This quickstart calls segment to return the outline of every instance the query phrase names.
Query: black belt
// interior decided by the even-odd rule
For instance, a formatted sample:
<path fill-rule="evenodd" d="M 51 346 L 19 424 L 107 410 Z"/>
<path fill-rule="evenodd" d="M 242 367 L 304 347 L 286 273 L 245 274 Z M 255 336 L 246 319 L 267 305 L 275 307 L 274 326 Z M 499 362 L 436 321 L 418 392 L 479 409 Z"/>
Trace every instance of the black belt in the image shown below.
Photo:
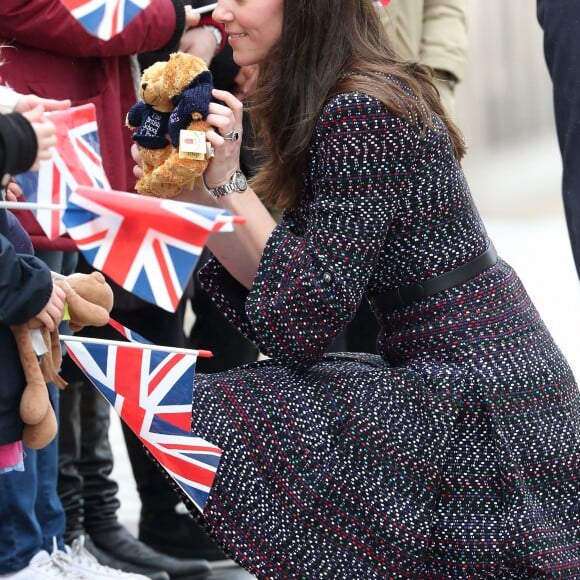
<path fill-rule="evenodd" d="M 415 284 L 403 286 L 381 293 L 367 295 L 372 311 L 387 312 L 399 307 L 405 306 L 434 295 L 440 292 L 462 284 L 497 263 L 497 252 L 491 242 L 486 251 L 467 263 L 453 270 Z"/>

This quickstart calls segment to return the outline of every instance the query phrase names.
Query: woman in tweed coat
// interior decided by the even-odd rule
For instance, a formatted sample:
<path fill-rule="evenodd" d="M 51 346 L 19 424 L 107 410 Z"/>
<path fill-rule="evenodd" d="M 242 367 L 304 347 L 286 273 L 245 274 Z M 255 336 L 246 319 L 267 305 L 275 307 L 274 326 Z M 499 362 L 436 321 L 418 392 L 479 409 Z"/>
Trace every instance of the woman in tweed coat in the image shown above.
<path fill-rule="evenodd" d="M 205 174 L 205 187 L 182 193 L 182 200 L 219 205 L 247 219 L 233 234 L 214 236 L 208 245 L 215 256 L 201 274 L 202 282 L 227 317 L 270 359 L 214 375 L 198 375 L 193 390 L 192 430 L 225 450 L 203 516 L 203 523 L 230 556 L 260 578 L 354 579 L 371 578 L 497 578 L 580 577 L 580 396 L 571 371 L 511 267 L 498 258 L 472 200 L 459 163 L 464 148 L 460 135 L 445 115 L 427 68 L 401 61 L 389 46 L 371 0 L 219 0 L 213 17 L 224 24 L 238 65 L 260 64 L 260 72 L 252 102 L 253 120 L 268 158 L 250 188 L 238 174 L 242 104 L 229 93 L 215 90 L 208 120 L 218 131 L 207 135 L 216 153 Z M 371 301 L 381 328 L 376 355 L 324 354 L 364 298 Z M 262 202 L 285 207 L 280 224 L 276 226 Z"/>

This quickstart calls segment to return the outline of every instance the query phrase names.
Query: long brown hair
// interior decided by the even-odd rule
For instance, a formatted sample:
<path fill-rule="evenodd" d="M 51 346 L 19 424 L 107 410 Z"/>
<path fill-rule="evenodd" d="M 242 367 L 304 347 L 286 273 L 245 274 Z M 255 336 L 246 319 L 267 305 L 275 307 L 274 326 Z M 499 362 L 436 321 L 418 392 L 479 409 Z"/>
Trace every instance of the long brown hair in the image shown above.
<path fill-rule="evenodd" d="M 356 91 L 368 94 L 380 101 L 394 114 L 417 119 L 426 126 L 432 126 L 432 113 L 440 115 L 449 130 L 456 156 L 460 159 L 466 150 L 461 133 L 445 114 L 430 72 L 425 66 L 404 61 L 398 57 L 391 46 L 372 0 L 285 0 L 281 39 L 266 61 L 260 64 L 260 71 L 250 104 L 252 122 L 264 161 L 253 182 L 253 187 L 268 206 L 281 208 L 294 206 L 299 196 L 307 152 L 317 117 L 328 98 L 341 92 Z M 402 88 L 404 84 L 412 94 Z"/>

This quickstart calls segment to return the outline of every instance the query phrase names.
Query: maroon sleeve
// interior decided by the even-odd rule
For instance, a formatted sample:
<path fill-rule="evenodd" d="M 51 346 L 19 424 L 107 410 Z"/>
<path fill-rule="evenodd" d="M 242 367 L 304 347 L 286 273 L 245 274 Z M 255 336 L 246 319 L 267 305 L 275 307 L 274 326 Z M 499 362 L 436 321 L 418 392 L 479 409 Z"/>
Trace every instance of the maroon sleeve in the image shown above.
<path fill-rule="evenodd" d="M 60 0 L 1 0 L 0 5 L 0 36 L 13 42 L 58 54 L 71 55 L 78 57 L 100 57 L 129 55 L 160 48 L 167 45 L 171 50 L 171 45 L 177 42 L 183 31 L 185 19 L 182 0 L 154 0 L 119 33 L 106 41 L 90 34 L 72 15 Z"/>
<path fill-rule="evenodd" d="M 226 40 L 225 26 L 221 23 L 215 22 L 210 14 L 203 14 L 198 26 L 211 26 L 217 29 L 221 35 L 221 41 L 218 46 L 216 54 L 220 52 L 224 48 Z"/>

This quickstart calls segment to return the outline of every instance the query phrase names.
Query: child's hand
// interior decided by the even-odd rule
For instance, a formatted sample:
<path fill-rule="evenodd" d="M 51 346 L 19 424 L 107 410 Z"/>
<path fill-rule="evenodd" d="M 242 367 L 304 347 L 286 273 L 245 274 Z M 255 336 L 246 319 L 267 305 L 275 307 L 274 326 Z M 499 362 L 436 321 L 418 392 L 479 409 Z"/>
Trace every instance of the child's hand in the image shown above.
<path fill-rule="evenodd" d="M 184 10 L 185 8 L 185 26 L 184 30 L 186 31 L 190 28 L 196 27 L 198 25 L 201 18 L 201 15 L 194 10 L 190 5 L 185 5 Z"/>
<path fill-rule="evenodd" d="M 63 100 L 50 99 L 42 98 L 32 94 L 28 95 L 21 95 L 16 103 L 14 110 L 15 112 L 24 113 L 32 110 L 40 106 L 42 107 L 44 111 L 49 111 L 64 110 L 71 107 L 71 102 L 69 99 Z"/>
<path fill-rule="evenodd" d="M 64 315 L 64 310 L 66 295 L 63 289 L 59 286 L 53 285 L 52 292 L 48 302 L 40 313 L 35 317 L 41 322 L 52 332 L 58 327 Z"/>
<path fill-rule="evenodd" d="M 217 40 L 211 31 L 203 27 L 194 27 L 185 31 L 181 38 L 180 42 L 179 51 L 187 53 L 202 58 L 208 67 L 216 53 L 218 46 Z"/>
<path fill-rule="evenodd" d="M 39 168 L 41 161 L 50 159 L 52 155 L 52 149 L 56 144 L 57 140 L 54 125 L 51 121 L 47 119 L 41 106 L 37 107 L 23 114 L 31 124 L 35 132 L 37 140 L 38 148 L 36 160 L 30 169 L 35 170 Z"/>
<path fill-rule="evenodd" d="M 17 183 L 11 178 L 6 188 L 6 201 L 17 201 L 19 197 L 23 196 L 23 191 Z"/>

